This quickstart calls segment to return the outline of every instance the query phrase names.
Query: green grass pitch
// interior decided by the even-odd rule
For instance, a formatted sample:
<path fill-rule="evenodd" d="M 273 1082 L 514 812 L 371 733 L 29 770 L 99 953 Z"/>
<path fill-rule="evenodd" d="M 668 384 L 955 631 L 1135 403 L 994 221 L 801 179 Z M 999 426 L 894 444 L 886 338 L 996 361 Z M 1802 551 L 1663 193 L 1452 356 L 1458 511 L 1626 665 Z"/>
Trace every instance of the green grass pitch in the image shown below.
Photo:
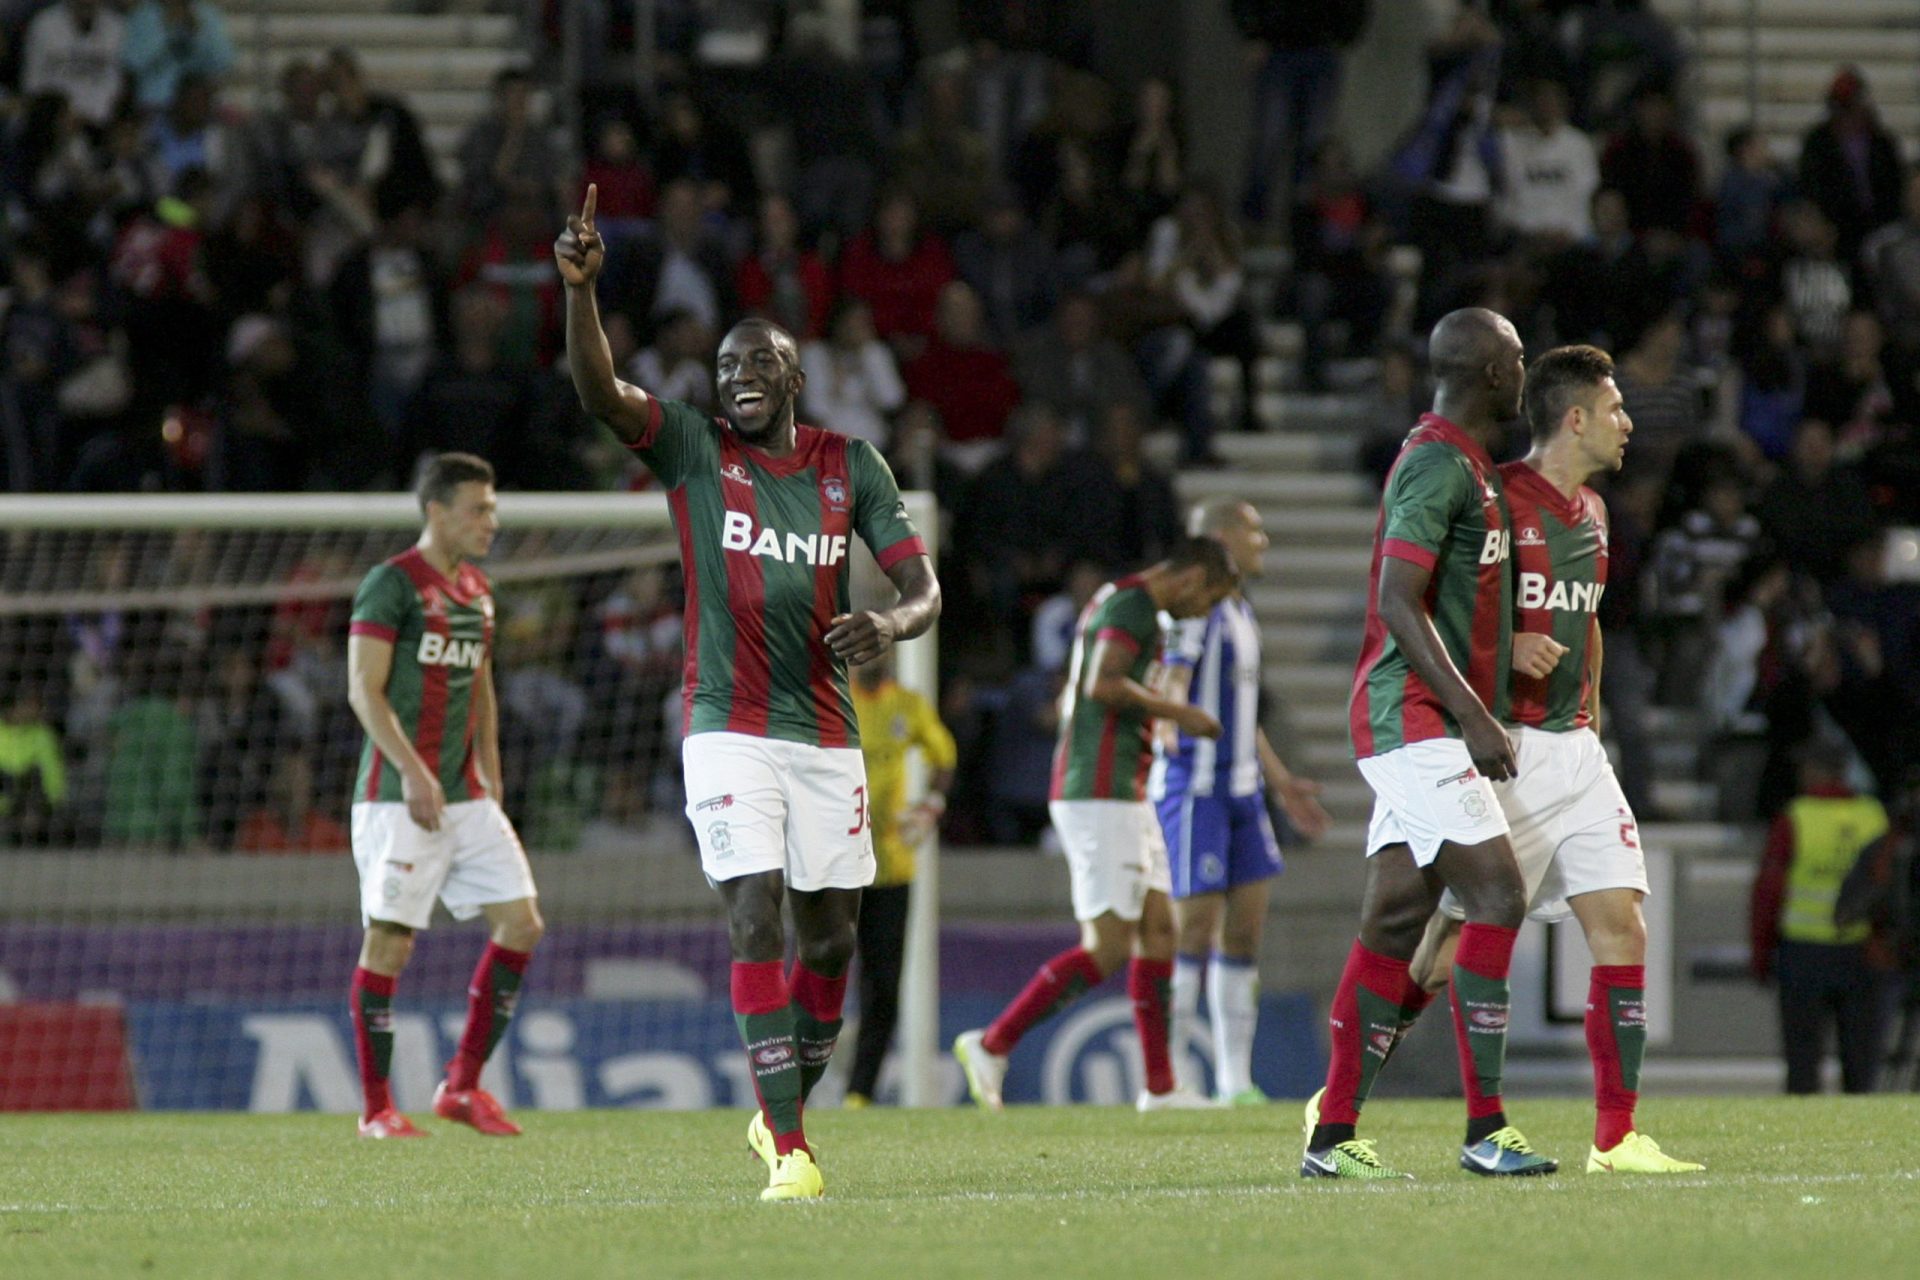
<path fill-rule="evenodd" d="M 755 1199 L 765 1177 L 744 1146 L 745 1112 L 523 1114 L 527 1137 L 493 1141 L 441 1122 L 428 1142 L 361 1143 L 348 1117 L 204 1115 L 0 1117 L 0 1277 L 438 1277 L 549 1280 L 606 1277 L 1046 1277 L 1343 1277 L 1554 1276 L 1819 1277 L 1823 1280 L 1920 1275 L 1920 1098 L 1892 1096 L 1857 1099 L 1649 1099 L 1640 1120 L 1671 1151 L 1709 1164 L 1702 1176 L 1626 1179 L 1584 1175 L 1591 1111 L 1580 1101 L 1518 1100 L 1512 1111 L 1538 1148 L 1563 1161 L 1559 1176 L 1493 1184 L 1456 1169 L 1460 1104 L 1380 1099 L 1366 1130 L 1417 1182 L 1390 1185 L 1308 1183 L 1297 1179 L 1298 1107 L 1143 1116 L 1105 1108 L 1030 1108 L 992 1117 L 968 1111 L 821 1113 L 809 1118 L 829 1188 L 825 1203 L 763 1206 Z"/>

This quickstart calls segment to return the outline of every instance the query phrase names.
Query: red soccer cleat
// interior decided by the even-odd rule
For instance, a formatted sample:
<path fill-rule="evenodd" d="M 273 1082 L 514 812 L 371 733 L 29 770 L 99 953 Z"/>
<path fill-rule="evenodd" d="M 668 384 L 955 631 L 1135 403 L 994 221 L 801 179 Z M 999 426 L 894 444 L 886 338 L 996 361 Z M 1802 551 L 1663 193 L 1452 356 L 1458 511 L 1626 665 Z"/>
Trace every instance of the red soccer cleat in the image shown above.
<path fill-rule="evenodd" d="M 362 1118 L 358 1124 L 359 1137 L 374 1139 L 405 1138 L 429 1138 L 429 1133 L 416 1127 L 406 1116 L 395 1109 L 389 1107 L 370 1118 Z"/>
<path fill-rule="evenodd" d="M 488 1092 L 480 1087 L 462 1091 L 451 1091 L 443 1080 L 436 1090 L 433 1100 L 433 1111 L 437 1116 L 468 1125 L 483 1134 L 493 1136 L 519 1136 L 523 1131 L 505 1116 L 503 1106 Z"/>

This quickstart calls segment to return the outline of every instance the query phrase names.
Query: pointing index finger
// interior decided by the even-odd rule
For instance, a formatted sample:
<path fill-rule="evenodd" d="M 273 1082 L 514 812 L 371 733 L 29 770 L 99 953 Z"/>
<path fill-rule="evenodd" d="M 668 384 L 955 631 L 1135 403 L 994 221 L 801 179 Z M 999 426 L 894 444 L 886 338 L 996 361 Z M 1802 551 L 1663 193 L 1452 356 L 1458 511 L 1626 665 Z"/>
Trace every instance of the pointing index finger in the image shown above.
<path fill-rule="evenodd" d="M 597 184 L 590 183 L 587 188 L 581 216 L 581 220 L 590 230 L 592 226 L 597 202 Z"/>

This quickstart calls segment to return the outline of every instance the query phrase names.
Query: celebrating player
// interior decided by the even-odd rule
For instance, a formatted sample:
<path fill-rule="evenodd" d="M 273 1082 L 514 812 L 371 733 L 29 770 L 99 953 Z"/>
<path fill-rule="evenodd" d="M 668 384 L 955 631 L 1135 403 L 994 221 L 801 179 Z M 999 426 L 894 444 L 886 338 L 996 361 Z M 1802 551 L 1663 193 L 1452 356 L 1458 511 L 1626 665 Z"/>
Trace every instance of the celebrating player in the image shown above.
<path fill-rule="evenodd" d="M 1202 978 L 1206 980 L 1214 1055 L 1215 1095 L 1222 1102 L 1253 1105 L 1267 1100 L 1252 1080 L 1251 1059 L 1257 1021 L 1257 960 L 1270 880 L 1283 866 L 1265 803 L 1270 787 L 1292 825 L 1308 839 L 1324 834 L 1331 820 L 1319 801 L 1320 785 L 1289 773 L 1259 723 L 1261 664 L 1259 627 L 1243 594 L 1237 590 L 1207 615 L 1180 623 L 1165 662 L 1165 694 L 1206 710 L 1223 728 L 1218 741 L 1184 734 L 1163 721 L 1149 787 L 1168 849 L 1177 947 L 1171 990 L 1175 1067 L 1197 1021 Z M 1196 506 L 1189 517 L 1189 533 L 1222 542 L 1242 581 L 1260 575 L 1269 543 L 1259 512 L 1247 502 L 1216 497 Z"/>
<path fill-rule="evenodd" d="M 521 1133 L 479 1081 L 480 1071 L 509 1024 L 525 971 L 544 928 L 526 855 L 502 808 L 497 704 L 492 674 L 493 604 L 486 577 L 472 562 L 487 554 L 498 528 L 492 467 L 473 454 L 445 453 L 428 463 L 417 489 L 426 524 L 416 546 L 369 571 L 353 600 L 348 649 L 349 701 L 366 734 L 351 813 L 351 836 L 366 932 L 350 999 L 365 1106 L 358 1132 L 369 1139 L 427 1136 L 393 1106 L 387 1082 L 392 1051 L 391 1004 L 399 976 L 412 954 L 415 930 L 427 928 L 436 896 L 458 920 L 484 913 L 492 933 L 472 978 L 465 1031 L 432 1102 L 435 1114 L 493 1136 Z"/>
<path fill-rule="evenodd" d="M 752 319 L 734 326 L 719 345 L 716 382 L 724 420 L 617 380 L 593 290 L 606 253 L 594 226 L 595 187 L 589 185 L 582 211 L 555 243 L 555 257 L 566 287 L 569 370 L 583 407 L 611 428 L 666 485 L 680 542 L 687 591 L 683 761 L 689 819 L 695 828 L 703 867 L 725 902 L 733 961 L 730 993 L 761 1106 L 749 1124 L 749 1143 L 770 1169 L 763 1200 L 803 1199 L 823 1195 L 823 1181 L 801 1127 L 804 1100 L 825 1069 L 836 1042 L 861 893 L 875 875 L 868 792 L 846 664 L 869 662 L 932 626 L 941 603 L 933 568 L 884 462 L 870 444 L 795 423 L 794 408 L 805 379 L 792 336 L 775 324 Z M 857 533 L 900 593 L 891 610 L 849 612 L 847 553 Z M 790 975 L 784 971 L 783 899 L 791 899 L 798 957 Z"/>
<path fill-rule="evenodd" d="M 1699 1171 L 1704 1166 L 1671 1158 L 1635 1127 L 1634 1111 L 1646 1035 L 1644 984 L 1646 929 L 1640 905 L 1649 888 L 1636 823 L 1596 732 L 1602 651 L 1596 611 L 1608 577 L 1608 523 L 1604 501 L 1584 483 L 1597 474 L 1620 470 L 1632 428 L 1607 354 L 1589 345 L 1556 348 L 1537 359 L 1528 371 L 1525 398 L 1533 445 L 1526 459 L 1501 466 L 1512 523 L 1518 588 L 1516 628 L 1551 637 L 1556 667 L 1546 679 L 1514 671 L 1508 715 L 1516 746 L 1518 776 L 1497 786 L 1534 919 L 1578 918 L 1594 958 L 1584 1025 L 1594 1071 L 1597 1118 L 1587 1173 L 1671 1173 Z M 1445 984 L 1459 940 L 1459 907 L 1449 894 L 1412 965 L 1413 977 L 1432 992 Z"/>
<path fill-rule="evenodd" d="M 1327 1084 L 1309 1100 L 1302 1176 L 1375 1179 L 1406 1176 L 1387 1168 L 1354 1129 L 1376 1072 L 1403 1018 L 1411 1019 L 1430 997 L 1409 975 L 1409 965 L 1444 886 L 1462 902 L 1466 920 L 1451 977 L 1453 1014 L 1469 1117 L 1460 1164 L 1472 1173 L 1501 1176 L 1552 1173 L 1558 1164 L 1538 1155 L 1505 1117 L 1500 1092 L 1506 1043 L 1511 951 L 1525 908 L 1524 887 L 1492 783 L 1514 776 L 1514 747 L 1502 724 L 1512 652 L 1510 529 L 1500 478 L 1486 447 L 1501 423 L 1518 415 L 1525 378 L 1522 345 L 1510 321 L 1476 307 L 1444 315 L 1430 335 L 1429 355 L 1438 387 L 1433 407 L 1407 437 L 1388 480 L 1375 542 L 1365 630 L 1350 706 L 1350 729 L 1361 772 L 1377 796 L 1367 838 L 1367 879 L 1360 930 L 1340 979 L 1330 1014 L 1331 1050 Z M 1550 669 L 1545 652 L 1528 659 Z"/>
<path fill-rule="evenodd" d="M 1220 722 L 1201 708 L 1150 690 L 1148 676 L 1160 652 L 1160 612 L 1178 619 L 1203 617 L 1235 587 L 1235 572 L 1224 546 L 1211 538 L 1185 538 L 1164 562 L 1101 587 L 1079 618 L 1062 705 L 1048 809 L 1069 867 L 1073 908 L 1082 929 L 1081 944 L 1050 959 L 989 1027 L 961 1033 L 953 1047 L 978 1105 L 999 1111 L 1008 1056 L 1029 1029 L 1102 981 L 1131 954 L 1127 979 L 1145 1066 L 1146 1086 L 1136 1102 L 1141 1111 L 1207 1106 L 1206 1099 L 1177 1087 L 1170 1061 L 1168 1008 L 1174 938 L 1168 896 L 1171 886 L 1165 844 L 1144 787 L 1152 755 L 1151 730 L 1154 717 L 1171 720 L 1190 737 L 1219 738 Z"/>

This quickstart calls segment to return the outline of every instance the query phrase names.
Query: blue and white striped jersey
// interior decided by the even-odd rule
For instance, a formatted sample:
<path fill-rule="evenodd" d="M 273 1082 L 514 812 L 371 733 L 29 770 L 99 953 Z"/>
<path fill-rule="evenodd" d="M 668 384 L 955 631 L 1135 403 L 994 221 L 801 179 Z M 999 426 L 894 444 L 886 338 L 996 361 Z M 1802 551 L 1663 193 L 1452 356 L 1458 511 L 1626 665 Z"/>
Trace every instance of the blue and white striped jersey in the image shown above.
<path fill-rule="evenodd" d="M 1215 716 L 1224 730 L 1217 741 L 1178 734 L 1177 747 L 1169 752 L 1156 736 L 1156 757 L 1149 779 L 1149 796 L 1156 801 L 1171 795 L 1244 796 L 1258 793 L 1262 787 L 1257 741 L 1261 667 L 1260 636 L 1250 603 L 1238 595 L 1221 602 L 1206 617 L 1174 622 L 1162 659 L 1168 665 L 1189 668 L 1188 701 Z"/>

